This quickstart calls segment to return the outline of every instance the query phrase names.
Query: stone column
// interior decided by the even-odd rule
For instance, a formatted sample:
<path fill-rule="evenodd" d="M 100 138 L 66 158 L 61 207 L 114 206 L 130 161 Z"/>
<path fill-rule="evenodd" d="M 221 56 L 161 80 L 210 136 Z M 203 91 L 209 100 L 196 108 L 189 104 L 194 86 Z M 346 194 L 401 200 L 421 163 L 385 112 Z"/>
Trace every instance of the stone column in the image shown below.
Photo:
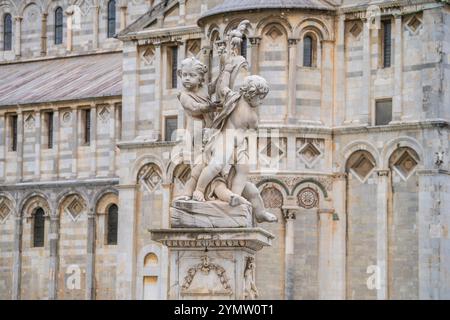
<path fill-rule="evenodd" d="M 261 38 L 259 37 L 250 37 L 249 39 L 250 43 L 251 57 L 251 64 L 250 68 L 251 74 L 258 74 L 259 72 L 259 48 L 261 40 Z"/>
<path fill-rule="evenodd" d="M 7 152 L 6 139 L 6 117 L 4 113 L 1 113 L 0 116 L 0 181 L 3 182 L 6 180 L 6 156 Z"/>
<path fill-rule="evenodd" d="M 296 91 L 297 77 L 297 47 L 298 39 L 290 38 L 288 41 L 289 54 L 288 77 L 288 103 L 287 110 L 286 119 L 288 123 L 294 122 L 296 121 L 295 117 L 296 111 L 296 97 L 297 89 Z"/>
<path fill-rule="evenodd" d="M 319 258 L 318 265 L 319 299 L 324 300 L 335 299 L 333 289 L 335 284 L 332 280 L 332 274 L 333 270 L 332 257 L 333 254 L 332 249 L 333 231 L 332 233 L 333 223 L 333 217 L 334 209 L 318 209 L 319 221 Z"/>
<path fill-rule="evenodd" d="M 119 120 L 117 116 L 117 111 L 118 113 L 115 103 L 111 103 L 110 102 L 109 107 L 111 111 L 110 114 L 111 114 L 109 123 L 110 141 L 111 147 L 109 152 L 110 156 L 109 171 L 109 176 L 113 177 L 115 176 L 116 156 L 115 148 L 116 144 L 117 134 L 118 134 L 117 129 L 117 123 Z"/>
<path fill-rule="evenodd" d="M 332 235 L 332 258 L 331 275 L 330 275 L 333 285 L 332 292 L 333 299 L 346 300 L 346 258 L 347 224 L 346 201 L 346 191 L 347 175 L 344 173 L 334 173 L 333 188 L 333 205 L 335 209 L 334 215 L 337 221 L 333 221 L 334 225 L 333 224 L 334 231 Z"/>
<path fill-rule="evenodd" d="M 135 207 L 137 189 L 137 185 L 122 185 L 117 187 L 119 190 L 119 208 L 123 208 L 122 211 L 125 214 L 119 214 L 118 229 L 117 263 L 116 288 L 116 299 L 123 300 L 135 299 L 136 260 L 136 243 L 135 239 L 136 231 L 136 205 Z"/>
<path fill-rule="evenodd" d="M 56 300 L 58 297 L 58 285 L 59 263 L 59 252 L 58 248 L 59 244 L 60 217 L 57 208 L 50 217 L 50 227 L 49 238 L 50 250 L 49 267 L 50 271 L 49 284 L 49 300 Z"/>
<path fill-rule="evenodd" d="M 208 9 L 208 0 L 202 0 L 201 7 L 201 14 L 205 13 Z"/>
<path fill-rule="evenodd" d="M 333 77 L 334 71 L 333 67 L 334 53 L 334 41 L 326 40 L 322 40 L 321 65 L 321 72 L 322 78 L 321 85 L 322 89 L 321 96 L 320 121 L 327 126 L 332 126 L 333 108 Z"/>
<path fill-rule="evenodd" d="M 67 43 L 66 50 L 70 52 L 71 50 L 72 52 L 73 44 L 73 29 L 72 31 L 73 25 L 73 13 L 74 13 L 72 8 L 70 8 L 65 12 L 67 16 Z"/>
<path fill-rule="evenodd" d="M 122 113 L 123 136 L 121 137 L 126 141 L 132 140 L 136 137 L 137 131 L 137 119 L 136 119 L 139 103 L 139 66 L 138 47 L 135 42 L 128 41 L 123 43 L 123 53 L 124 57 L 123 62 L 123 92 L 127 92 L 123 96 L 123 106 L 126 106 L 127 111 Z M 157 98 L 156 88 L 159 79 L 155 79 L 155 102 Z M 155 60 L 155 69 L 159 67 L 159 62 Z M 154 73 L 158 76 L 158 73 Z M 155 118 L 155 122 L 158 122 Z"/>
<path fill-rule="evenodd" d="M 21 55 L 21 23 L 23 18 L 20 16 L 16 16 L 15 19 L 15 45 L 14 50 L 15 48 L 15 53 L 16 57 L 20 57 Z"/>
<path fill-rule="evenodd" d="M 23 179 L 23 165 L 24 135 L 24 127 L 23 122 L 24 124 L 23 114 L 20 108 L 17 112 L 17 117 L 18 115 L 17 122 L 17 181 L 22 181 Z"/>
<path fill-rule="evenodd" d="M 91 107 L 90 117 L 91 121 L 91 133 L 90 131 L 91 137 L 90 143 L 91 163 L 91 171 L 90 175 L 95 178 L 97 174 L 97 106 L 94 104 L 92 104 Z"/>
<path fill-rule="evenodd" d="M 79 142 L 78 131 L 79 133 L 78 127 L 79 123 L 78 122 L 79 116 L 77 107 L 73 107 L 71 108 L 72 128 L 72 179 L 76 179 L 77 175 L 78 155 L 78 146 Z"/>
<path fill-rule="evenodd" d="M 14 218 L 15 218 L 14 236 L 13 253 L 13 261 L 12 284 L 12 300 L 19 300 L 21 293 L 21 268 L 22 258 L 21 254 L 22 242 L 22 232 L 23 228 L 22 219 L 20 212 L 15 212 Z"/>
<path fill-rule="evenodd" d="M 89 211 L 88 216 L 87 244 L 87 255 L 86 278 L 86 300 L 95 300 L 95 237 L 96 219 L 95 221 L 96 215 L 95 208 L 91 208 Z"/>
<path fill-rule="evenodd" d="M 93 48 L 94 50 L 98 49 L 99 43 L 99 15 L 100 7 L 98 6 L 94 6 L 92 11 L 93 13 Z"/>
<path fill-rule="evenodd" d="M 178 25 L 183 25 L 185 24 L 186 6 L 186 0 L 179 0 L 179 16 Z"/>
<path fill-rule="evenodd" d="M 163 90 L 164 76 L 162 66 L 162 47 L 161 43 L 154 43 L 155 51 L 155 58 L 154 62 L 155 70 L 155 78 L 156 76 L 154 88 L 155 92 L 155 99 L 156 107 L 154 111 L 154 129 L 160 138 L 162 132 L 161 131 L 162 127 L 161 123 L 162 101 L 162 94 Z"/>
<path fill-rule="evenodd" d="M 380 287 L 377 291 L 377 300 L 384 300 L 388 299 L 388 283 L 387 279 L 388 271 L 387 273 L 388 263 L 388 207 L 389 185 L 389 170 L 377 170 L 378 177 L 377 190 L 377 223 L 376 227 L 377 241 L 377 266 L 379 271 Z"/>
<path fill-rule="evenodd" d="M 53 148 L 55 156 L 55 163 L 54 167 L 55 173 L 54 173 L 57 180 L 59 177 L 59 163 L 60 157 L 59 148 L 60 132 L 59 128 L 60 126 L 59 111 L 60 110 L 57 109 L 53 110 Z"/>
<path fill-rule="evenodd" d="M 161 228 L 166 229 L 166 228 L 170 228 L 170 213 L 171 193 L 171 186 L 170 181 L 167 181 L 161 185 L 162 189 L 162 195 L 163 199 L 162 204 Z"/>
<path fill-rule="evenodd" d="M 334 81 L 334 94 L 335 98 L 334 121 L 334 125 L 337 126 L 342 125 L 344 121 L 349 120 L 344 117 L 347 115 L 345 99 L 346 95 L 346 85 L 345 87 L 346 79 L 345 48 L 345 15 L 340 15 L 339 17 L 337 29 L 336 34 L 336 49 L 334 59 L 335 74 Z"/>
<path fill-rule="evenodd" d="M 180 66 L 181 62 L 186 58 L 186 41 L 182 41 L 178 43 L 178 54 L 177 58 L 179 66 Z M 176 106 L 178 107 L 177 124 L 178 128 L 184 128 L 185 118 L 185 113 L 183 108 L 181 104 L 180 103 Z M 182 88 L 181 78 L 179 77 L 178 76 L 177 82 L 177 86 L 178 88 Z M 205 60 L 201 62 L 205 63 Z M 182 136 L 178 138 L 182 139 Z M 209 64 L 204 64 L 207 65 Z"/>
<path fill-rule="evenodd" d="M 295 237 L 294 222 L 296 217 L 297 209 L 289 208 L 285 208 L 283 213 L 285 221 L 285 295 L 284 299 L 289 300 L 294 300 L 294 279 L 295 275 L 294 252 L 294 243 Z"/>
<path fill-rule="evenodd" d="M 44 56 L 46 55 L 47 51 L 47 19 L 48 13 L 43 13 L 42 15 L 42 19 L 41 38 L 41 55 Z"/>
<path fill-rule="evenodd" d="M 361 101 L 361 106 L 360 110 L 353 110 L 353 114 L 352 120 L 357 123 L 369 124 L 370 107 L 371 95 L 371 47 L 370 40 L 371 32 L 370 25 L 368 20 L 364 20 L 363 23 L 363 74 L 362 78 Z M 356 111 L 358 114 L 354 114 Z"/>
<path fill-rule="evenodd" d="M 38 181 L 40 180 L 41 170 L 41 143 L 42 139 L 41 126 L 41 119 L 42 115 L 39 109 L 38 108 L 35 112 L 35 136 L 36 140 L 35 145 L 35 180 Z"/>
<path fill-rule="evenodd" d="M 120 6 L 120 30 L 126 29 L 125 28 L 127 24 L 127 6 L 126 2 Z"/>
<path fill-rule="evenodd" d="M 393 122 L 401 120 L 402 115 L 402 107 L 403 67 L 403 46 L 402 35 L 403 31 L 402 22 L 402 15 L 396 15 L 395 18 L 394 43 L 394 88 L 393 111 Z"/>

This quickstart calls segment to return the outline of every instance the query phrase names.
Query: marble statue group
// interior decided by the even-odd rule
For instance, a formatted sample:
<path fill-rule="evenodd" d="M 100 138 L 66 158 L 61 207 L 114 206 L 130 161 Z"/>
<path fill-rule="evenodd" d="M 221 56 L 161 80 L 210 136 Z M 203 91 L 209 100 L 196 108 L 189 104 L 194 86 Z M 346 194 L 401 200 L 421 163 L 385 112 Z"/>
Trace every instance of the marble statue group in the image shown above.
<path fill-rule="evenodd" d="M 181 66 L 178 72 L 183 88 L 178 97 L 183 108 L 188 122 L 202 121 L 202 139 L 203 143 L 202 154 L 191 164 L 191 175 L 184 187 L 182 194 L 176 197 L 172 203 L 171 214 L 172 227 L 251 227 L 255 222 L 274 222 L 278 219 L 266 210 L 258 189 L 254 184 L 248 181 L 249 163 L 247 135 L 249 130 L 256 130 L 258 126 L 258 109 L 269 92 L 269 85 L 265 79 L 257 75 L 246 75 L 248 62 L 239 52 L 248 21 L 242 21 L 238 28 L 229 32 L 226 41 L 217 44 L 219 55 L 219 75 L 209 85 L 205 85 L 205 76 L 208 71 L 207 66 L 195 57 L 188 58 L 182 61 Z M 235 86 L 236 79 L 240 75 L 242 79 L 239 85 Z M 194 133 L 186 135 L 192 137 Z"/>

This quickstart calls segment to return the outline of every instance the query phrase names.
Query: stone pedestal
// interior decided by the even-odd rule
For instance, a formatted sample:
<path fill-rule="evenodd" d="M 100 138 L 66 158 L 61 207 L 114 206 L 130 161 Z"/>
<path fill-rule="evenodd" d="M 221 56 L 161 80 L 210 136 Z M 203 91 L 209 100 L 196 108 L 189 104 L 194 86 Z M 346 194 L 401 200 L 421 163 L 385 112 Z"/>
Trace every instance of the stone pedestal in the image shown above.
<path fill-rule="evenodd" d="M 168 299 L 172 300 L 195 299 L 252 299 L 258 296 L 255 280 L 255 254 L 265 246 L 270 246 L 274 236 L 261 228 L 182 228 L 176 229 L 150 230 L 153 240 L 161 243 L 169 248 L 169 260 Z"/>

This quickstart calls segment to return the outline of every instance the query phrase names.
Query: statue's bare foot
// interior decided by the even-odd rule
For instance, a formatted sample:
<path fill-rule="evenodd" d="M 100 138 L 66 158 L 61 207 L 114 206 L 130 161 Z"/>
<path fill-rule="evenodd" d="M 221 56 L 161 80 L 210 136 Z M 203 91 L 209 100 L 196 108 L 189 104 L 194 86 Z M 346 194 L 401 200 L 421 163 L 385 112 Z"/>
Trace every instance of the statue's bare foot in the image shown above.
<path fill-rule="evenodd" d="M 249 202 L 244 198 L 243 197 L 236 194 L 233 194 L 230 199 L 229 204 L 231 207 L 235 207 L 243 204 L 247 205 L 251 205 L 251 203 Z"/>
<path fill-rule="evenodd" d="M 186 195 L 182 195 L 182 196 L 175 197 L 173 201 L 187 201 L 191 200 L 192 197 Z"/>
<path fill-rule="evenodd" d="M 256 219 L 258 223 L 267 222 L 277 222 L 278 220 L 278 218 L 273 214 L 269 212 L 265 211 L 263 213 L 257 214 L 256 215 Z"/>
<path fill-rule="evenodd" d="M 203 193 L 201 191 L 195 190 L 197 191 L 194 191 L 192 199 L 196 201 L 203 202 L 205 202 L 205 198 Z"/>

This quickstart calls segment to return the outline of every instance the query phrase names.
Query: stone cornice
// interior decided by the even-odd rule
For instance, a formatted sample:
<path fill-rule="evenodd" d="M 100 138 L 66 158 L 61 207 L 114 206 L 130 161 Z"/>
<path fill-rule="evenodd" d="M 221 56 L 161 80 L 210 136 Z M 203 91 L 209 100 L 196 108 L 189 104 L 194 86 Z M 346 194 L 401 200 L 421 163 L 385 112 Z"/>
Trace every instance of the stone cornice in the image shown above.
<path fill-rule="evenodd" d="M 146 30 L 136 32 L 125 35 L 119 38 L 123 41 L 138 40 L 144 40 L 149 43 L 156 42 L 163 42 L 167 39 L 172 39 L 176 37 L 189 36 L 203 37 L 203 32 L 201 28 L 195 25 L 191 25 L 189 26 L 183 26 L 171 28 L 165 28 Z"/>
<path fill-rule="evenodd" d="M 378 6 L 381 10 L 383 15 L 383 10 L 388 11 L 394 9 L 398 9 L 399 14 L 405 14 L 426 9 L 441 7 L 445 5 L 445 1 L 442 1 L 442 3 L 432 0 L 398 0 L 400 1 L 384 2 L 379 2 L 381 3 L 374 2 L 363 4 L 351 5 L 339 8 L 337 12 L 339 14 L 364 13 L 360 17 L 365 17 L 365 14 L 369 6 Z"/>
<path fill-rule="evenodd" d="M 146 148 L 154 148 L 167 147 L 171 147 L 175 146 L 181 142 L 182 141 L 122 141 L 117 144 L 117 146 L 121 149 L 125 149 Z"/>
<path fill-rule="evenodd" d="M 449 128 L 449 122 L 445 120 L 441 119 L 433 119 L 435 120 L 430 120 L 410 122 L 404 122 L 394 123 L 389 125 L 383 126 L 368 126 L 366 125 L 350 126 L 334 127 L 332 131 L 334 135 L 341 135 L 359 133 L 368 133 L 387 132 L 391 132 L 409 130 L 418 130 L 436 128 L 436 127 L 443 128 Z"/>
<path fill-rule="evenodd" d="M 0 191 L 15 190 L 45 189 L 58 188 L 62 188 L 73 187 L 71 188 L 80 187 L 94 187 L 105 186 L 118 185 L 119 181 L 119 178 L 107 178 L 103 179 L 97 179 L 75 180 L 58 181 L 38 182 L 24 182 L 8 184 L 4 184 L 0 185 Z"/>

